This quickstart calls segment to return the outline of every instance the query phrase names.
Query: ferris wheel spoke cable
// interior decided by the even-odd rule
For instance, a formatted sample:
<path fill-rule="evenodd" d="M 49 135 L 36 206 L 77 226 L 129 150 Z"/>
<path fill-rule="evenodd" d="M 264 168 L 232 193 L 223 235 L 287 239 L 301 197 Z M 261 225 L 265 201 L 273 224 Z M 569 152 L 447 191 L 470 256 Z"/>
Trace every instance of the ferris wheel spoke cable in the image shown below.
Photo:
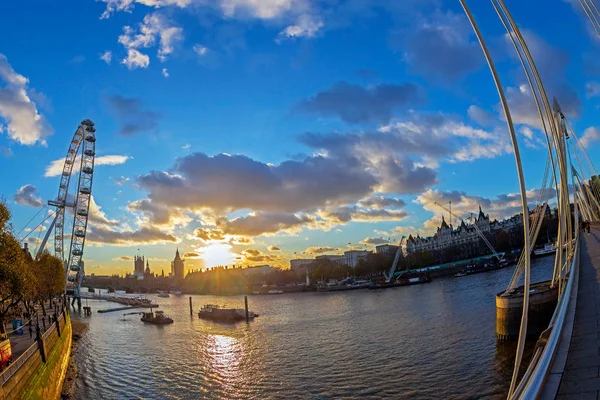
<path fill-rule="evenodd" d="M 39 214 L 42 211 L 47 207 L 47 204 L 44 204 L 36 213 L 23 227 L 15 236 L 16 237 L 18 237 L 27 227 Z"/>
<path fill-rule="evenodd" d="M 23 241 L 32 233 L 44 223 L 49 218 L 55 214 L 55 212 L 53 211 L 47 215 L 45 219 L 37 225 L 37 226 L 27 233 L 27 235 L 23 237 L 20 241 Z"/>

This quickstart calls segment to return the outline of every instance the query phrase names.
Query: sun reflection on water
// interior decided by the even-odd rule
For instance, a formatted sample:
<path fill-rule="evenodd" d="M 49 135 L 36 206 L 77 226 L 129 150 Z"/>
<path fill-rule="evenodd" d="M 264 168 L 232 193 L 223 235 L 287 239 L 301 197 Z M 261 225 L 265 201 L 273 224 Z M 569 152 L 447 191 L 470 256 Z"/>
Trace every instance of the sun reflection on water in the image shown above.
<path fill-rule="evenodd" d="M 237 339 L 233 337 L 224 335 L 213 334 L 207 337 L 206 350 L 209 359 L 210 371 L 211 375 L 222 385 L 225 392 L 235 391 L 236 387 L 236 382 L 243 381 L 243 373 L 240 369 L 242 355 L 242 347 Z"/>

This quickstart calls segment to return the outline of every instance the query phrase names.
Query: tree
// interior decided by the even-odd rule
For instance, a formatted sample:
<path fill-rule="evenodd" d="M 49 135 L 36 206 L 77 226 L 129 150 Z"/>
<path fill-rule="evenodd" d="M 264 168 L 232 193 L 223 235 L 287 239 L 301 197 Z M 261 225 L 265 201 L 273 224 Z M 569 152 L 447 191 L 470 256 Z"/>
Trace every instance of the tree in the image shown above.
<path fill-rule="evenodd" d="M 35 278 L 36 291 L 36 297 L 41 301 L 54 295 L 62 293 L 65 287 L 63 263 L 56 257 L 51 255 L 48 251 L 44 251 L 34 263 L 34 267 L 33 274 Z"/>
<path fill-rule="evenodd" d="M 29 297 L 33 290 L 33 278 L 31 274 L 31 266 L 28 262 L 25 256 L 25 252 L 21 249 L 19 243 L 11 232 L 12 227 L 10 223 L 11 214 L 4 202 L 0 202 L 0 332 L 4 334 L 4 319 L 10 310 L 17 306 L 20 301 Z"/>

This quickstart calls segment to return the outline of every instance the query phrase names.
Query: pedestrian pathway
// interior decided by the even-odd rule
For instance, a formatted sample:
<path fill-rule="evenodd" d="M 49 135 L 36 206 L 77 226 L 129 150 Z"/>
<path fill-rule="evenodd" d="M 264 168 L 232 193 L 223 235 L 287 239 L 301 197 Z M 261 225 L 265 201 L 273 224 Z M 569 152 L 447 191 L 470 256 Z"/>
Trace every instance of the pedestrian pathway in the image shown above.
<path fill-rule="evenodd" d="M 582 232 L 580 239 L 580 269 L 575 318 L 572 336 L 564 372 L 562 376 L 557 399 L 564 400 L 570 399 L 584 400 L 591 399 L 596 400 L 600 399 L 600 225 L 594 224 L 591 228 L 591 234 Z"/>

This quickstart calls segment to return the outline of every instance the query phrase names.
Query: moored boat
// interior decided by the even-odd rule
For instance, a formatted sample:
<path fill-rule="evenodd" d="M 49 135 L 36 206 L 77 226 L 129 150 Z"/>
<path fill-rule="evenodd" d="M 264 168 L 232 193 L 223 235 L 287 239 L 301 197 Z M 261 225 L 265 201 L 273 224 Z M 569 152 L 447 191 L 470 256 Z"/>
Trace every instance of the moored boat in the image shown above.
<path fill-rule="evenodd" d="M 174 321 L 170 318 L 164 315 L 163 311 L 157 311 L 153 312 L 151 311 L 149 312 L 145 312 L 142 314 L 141 321 L 148 323 L 150 323 L 160 325 L 165 325 L 173 323 Z"/>
<path fill-rule="evenodd" d="M 367 288 L 373 285 L 372 282 L 365 280 L 357 280 L 353 278 L 348 278 L 339 282 L 335 281 L 331 281 L 326 283 L 322 282 L 317 285 L 317 292 L 323 292 L 344 291 L 362 289 Z"/>
<path fill-rule="evenodd" d="M 431 278 L 428 276 L 417 276 L 419 277 L 407 278 L 399 278 L 398 280 L 391 282 L 386 282 L 378 284 L 373 285 L 368 288 L 371 290 L 384 289 L 392 287 L 407 286 L 411 285 L 427 283 L 431 282 Z"/>
<path fill-rule="evenodd" d="M 544 247 L 534 249 L 533 252 L 536 257 L 539 257 L 547 255 L 555 254 L 556 252 L 556 248 L 553 244 L 549 243 L 548 243 L 543 246 Z"/>
<path fill-rule="evenodd" d="M 182 295 L 183 294 L 181 290 L 175 289 L 176 290 L 172 290 L 171 289 L 170 294 L 172 294 L 176 296 Z"/>
<path fill-rule="evenodd" d="M 158 291 L 157 294 L 158 297 L 165 298 L 169 298 L 170 296 L 168 292 L 164 291 Z"/>
<path fill-rule="evenodd" d="M 200 318 L 218 321 L 233 322 L 245 320 L 246 318 L 245 309 L 239 309 L 223 307 L 218 305 L 210 304 L 205 304 L 200 310 L 198 314 L 199 318 Z M 248 318 L 251 319 L 258 317 L 258 314 L 252 311 L 248 311 Z"/>

